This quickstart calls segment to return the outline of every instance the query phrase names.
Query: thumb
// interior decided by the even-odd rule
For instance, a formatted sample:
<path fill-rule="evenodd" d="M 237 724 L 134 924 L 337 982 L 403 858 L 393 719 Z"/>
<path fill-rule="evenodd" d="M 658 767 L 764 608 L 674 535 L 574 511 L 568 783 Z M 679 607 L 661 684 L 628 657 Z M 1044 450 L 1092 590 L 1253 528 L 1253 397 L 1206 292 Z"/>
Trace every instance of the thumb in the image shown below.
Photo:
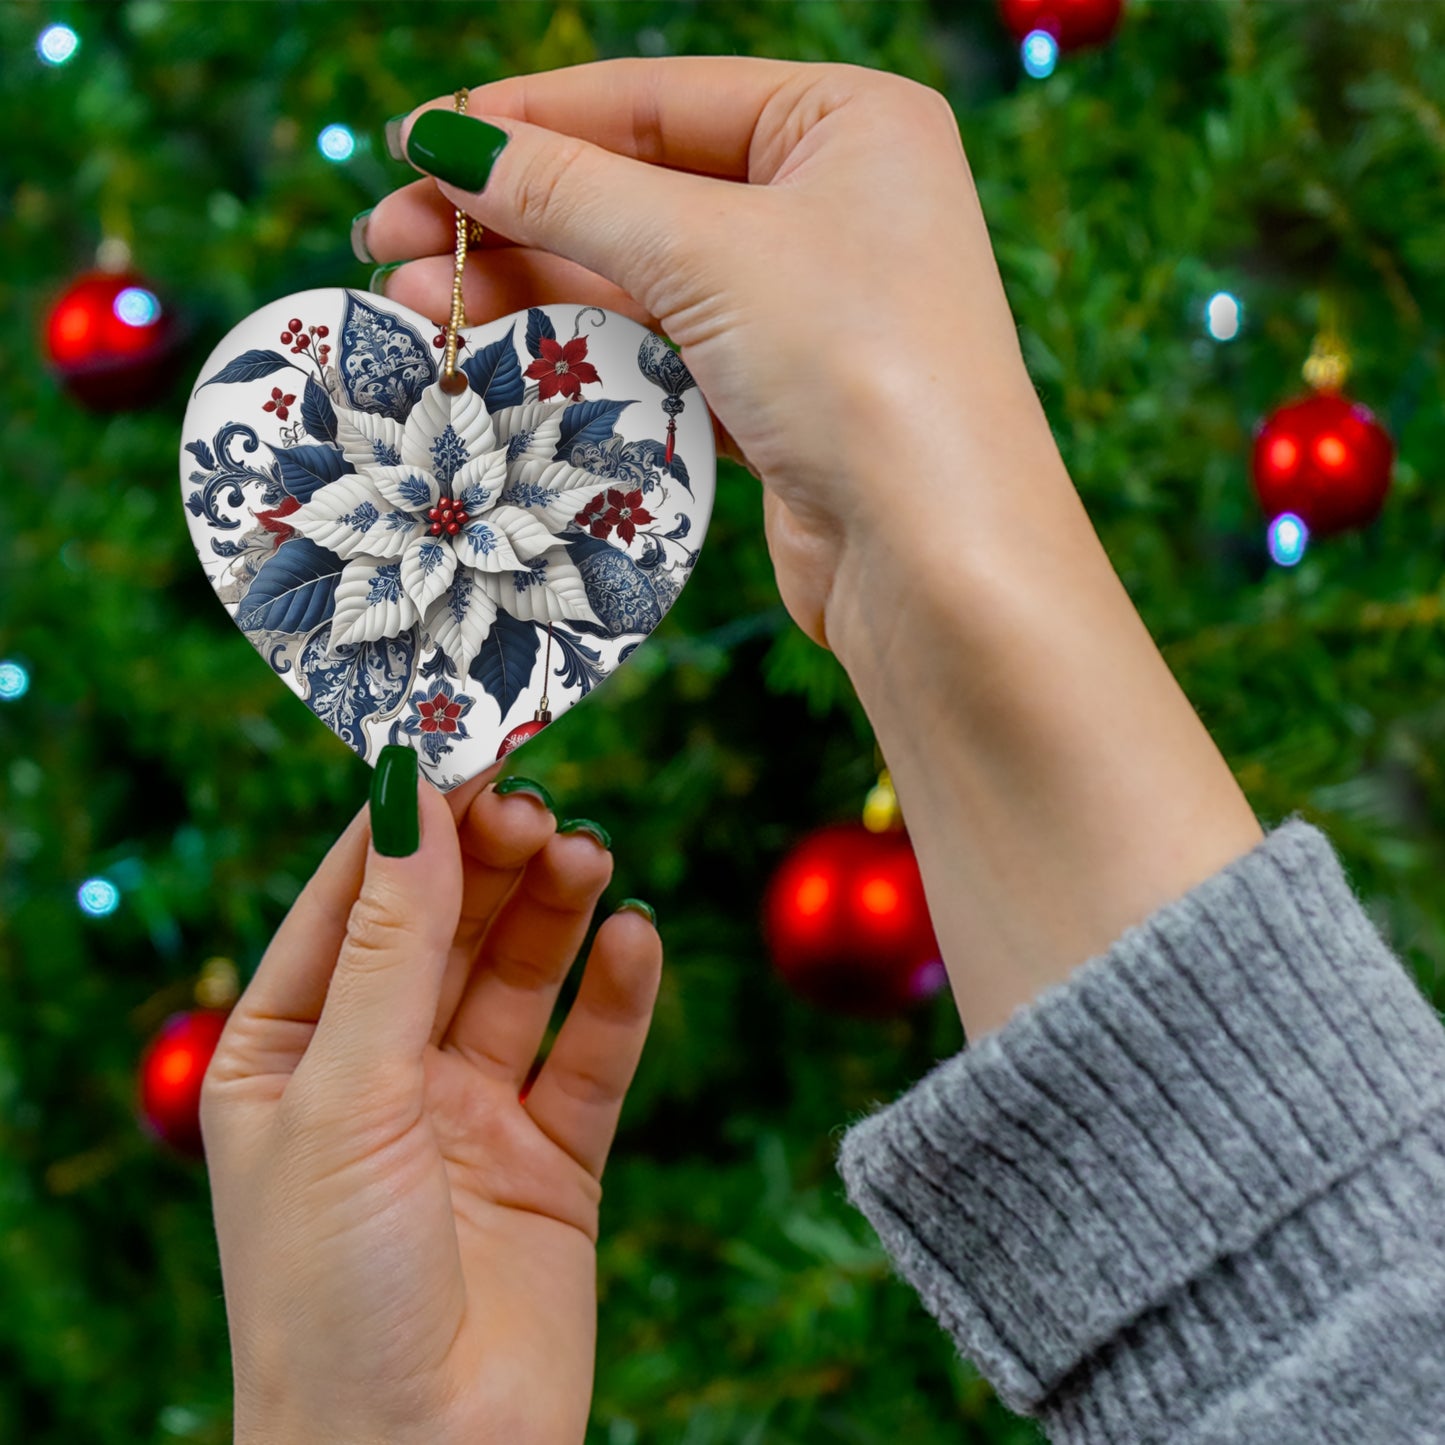
<path fill-rule="evenodd" d="M 702 260 L 710 239 L 717 240 L 715 218 L 721 204 L 734 208 L 748 201 L 747 187 L 651 165 L 514 118 L 463 115 L 439 106 L 419 111 L 403 129 L 400 146 L 406 160 L 436 179 L 443 194 L 461 210 L 520 245 L 534 247 L 576 262 L 623 289 L 660 320 L 681 310 L 700 286 Z"/>
<path fill-rule="evenodd" d="M 462 899 L 462 865 L 455 824 L 445 798 L 428 782 L 419 779 L 417 753 L 408 746 L 384 747 L 373 778 L 370 811 L 370 836 L 361 891 L 351 911 L 319 1020 L 298 1072 L 316 1070 L 334 1084 L 338 1076 L 357 1086 L 405 1076 L 409 1067 L 418 1066 L 434 1026 L 448 954 L 456 934 Z"/>

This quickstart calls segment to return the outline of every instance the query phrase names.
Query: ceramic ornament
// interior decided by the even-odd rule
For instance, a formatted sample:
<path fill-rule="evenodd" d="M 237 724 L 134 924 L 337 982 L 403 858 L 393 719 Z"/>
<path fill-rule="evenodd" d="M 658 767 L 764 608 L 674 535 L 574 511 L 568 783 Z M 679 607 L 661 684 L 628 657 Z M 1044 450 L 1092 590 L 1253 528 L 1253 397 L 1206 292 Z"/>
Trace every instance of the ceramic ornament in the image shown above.
<path fill-rule="evenodd" d="M 273 302 L 230 331 L 203 367 L 184 419 L 181 494 L 200 562 L 225 609 L 278 676 L 337 735 L 372 764 L 386 744 L 410 743 L 431 782 L 448 791 L 492 765 L 509 735 L 543 714 L 560 715 L 628 660 L 677 598 L 698 556 L 715 496 L 715 453 L 706 405 L 685 406 L 693 378 L 665 341 L 626 317 L 594 307 L 547 306 L 458 332 L 456 367 L 469 384 L 454 393 L 444 388 L 443 337 L 423 316 L 379 297 L 342 289 L 317 289 Z"/>

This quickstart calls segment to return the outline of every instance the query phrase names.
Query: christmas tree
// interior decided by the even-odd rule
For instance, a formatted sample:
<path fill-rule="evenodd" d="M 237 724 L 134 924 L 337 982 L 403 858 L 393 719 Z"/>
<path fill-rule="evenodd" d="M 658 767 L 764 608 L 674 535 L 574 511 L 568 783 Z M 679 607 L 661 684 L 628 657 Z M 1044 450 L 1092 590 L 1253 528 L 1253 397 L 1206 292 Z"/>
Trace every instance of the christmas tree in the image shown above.
<path fill-rule="evenodd" d="M 1299 811 L 1330 833 L 1375 917 L 1438 1004 L 1445 996 L 1445 802 L 1441 555 L 1445 494 L 1432 484 L 1444 447 L 1445 13 L 1433 6 L 1343 3 L 1285 6 L 1133 0 L 1111 42 L 1059 55 L 1017 43 L 989 3 L 622 3 L 414 6 L 126 2 L 7 5 L 1 13 L 4 457 L 0 486 L 0 1092 L 0 1439 L 55 1445 L 230 1441 L 231 1382 L 224 1307 L 204 1167 L 164 1148 L 137 1123 L 136 1067 L 149 1038 L 192 998 L 205 959 L 234 957 L 243 983 L 296 892 L 367 792 L 369 770 L 284 688 L 217 604 L 196 561 L 177 490 L 176 453 L 191 373 L 227 328 L 264 302 L 308 287 L 368 284 L 347 243 L 350 217 L 414 174 L 386 158 L 382 121 L 460 85 L 607 56 L 734 52 L 885 67 L 940 88 L 954 104 L 1033 374 L 1083 499 L 1132 597 L 1266 824 Z M 677 607 L 618 677 L 527 745 L 512 764 L 614 835 L 616 894 L 656 903 L 669 959 L 655 1025 L 605 1182 L 598 1379 L 591 1435 L 598 1445 L 1032 1441 L 891 1272 L 871 1230 L 846 1202 L 832 1163 L 839 1128 L 900 1091 L 963 1042 L 948 996 L 882 1022 L 835 1015 L 790 994 L 770 968 L 759 919 L 768 880 L 792 844 L 824 823 L 855 817 L 878 769 L 870 731 L 838 665 L 791 626 L 773 587 L 754 479 L 725 463 L 708 544 Z M 1273 560 L 1249 474 L 1255 424 L 1304 390 L 1299 368 L 1324 332 L 1348 348 L 1350 396 L 1369 405 L 1396 445 L 1392 488 L 1377 522 L 1327 538 L 1277 534 Z M 46 316 L 98 253 L 133 279 L 137 323 L 161 307 L 175 364 L 135 374 L 123 409 L 88 411 L 53 368 Z"/>

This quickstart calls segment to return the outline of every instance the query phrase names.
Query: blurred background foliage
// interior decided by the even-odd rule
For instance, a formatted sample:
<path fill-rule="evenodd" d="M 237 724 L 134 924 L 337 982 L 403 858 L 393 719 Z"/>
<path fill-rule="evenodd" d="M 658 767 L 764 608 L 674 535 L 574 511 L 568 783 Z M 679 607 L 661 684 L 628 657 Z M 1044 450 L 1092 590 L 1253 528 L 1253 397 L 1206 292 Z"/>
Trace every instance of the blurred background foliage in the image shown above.
<path fill-rule="evenodd" d="M 189 375 L 135 412 L 96 417 L 71 402 L 43 367 L 38 329 L 55 294 L 115 235 L 191 328 L 192 370 L 223 332 L 260 303 L 313 286 L 367 284 L 346 243 L 350 217 L 410 176 L 379 143 L 383 119 L 463 84 L 610 55 L 733 52 L 886 67 L 943 89 L 955 106 L 1032 369 L 1075 479 L 1125 583 L 1265 821 L 1299 810 L 1331 832 L 1378 920 L 1439 1002 L 1445 990 L 1442 588 L 1445 262 L 1445 7 L 1420 4 L 1134 0 L 1115 43 L 1028 81 L 990 3 L 295 3 L 18 3 L 0 8 L 0 376 L 0 652 L 31 669 L 31 691 L 0 714 L 0 1441 L 61 1445 L 229 1441 L 230 1370 L 205 1170 L 160 1149 L 135 1124 L 137 1055 L 212 953 L 234 956 L 246 978 L 291 899 L 367 791 L 368 770 L 284 689 L 215 602 L 194 558 L 177 492 L 176 450 Z M 838 666 L 791 627 L 773 589 L 753 478 L 724 466 L 712 532 L 691 586 L 631 667 L 527 747 L 516 765 L 550 785 L 567 814 L 601 818 L 616 837 L 616 894 L 654 900 L 670 957 L 656 1024 L 606 1181 L 596 1445 L 1032 1441 L 931 1322 L 844 1198 L 831 1161 L 840 1128 L 961 1045 L 948 1002 L 881 1024 L 834 1019 L 790 997 L 770 973 L 758 930 L 757 901 L 787 845 L 819 822 L 855 814 L 876 767 L 870 732 Z M 1291 394 L 1325 302 L 1338 306 L 1356 363 L 1350 392 L 1375 407 L 1400 446 L 1393 495 L 1376 527 L 1313 547 L 1297 569 L 1273 568 L 1246 476 L 1253 424 Z M 1222 287 L 1245 302 L 1245 332 L 1225 346 L 1205 337 L 1203 304 Z M 76 885 L 97 873 L 122 887 L 119 911 L 91 920 L 75 907 Z M 34 40 L 56 20 L 74 26 L 82 45 L 68 66 L 41 66 Z M 355 129 L 356 155 L 331 165 L 315 144 L 329 122 Z"/>

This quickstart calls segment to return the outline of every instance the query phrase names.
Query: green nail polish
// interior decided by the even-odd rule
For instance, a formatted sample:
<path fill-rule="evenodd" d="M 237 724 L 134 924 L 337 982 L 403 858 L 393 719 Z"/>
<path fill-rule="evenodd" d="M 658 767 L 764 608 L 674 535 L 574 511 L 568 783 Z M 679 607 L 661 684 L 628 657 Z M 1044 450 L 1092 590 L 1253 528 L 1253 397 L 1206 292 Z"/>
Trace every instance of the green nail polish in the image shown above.
<path fill-rule="evenodd" d="M 611 838 L 606 829 L 594 821 L 586 819 L 572 819 L 561 823 L 556 831 L 561 834 L 585 833 L 591 836 L 605 849 L 611 850 Z"/>
<path fill-rule="evenodd" d="M 359 213 L 353 218 L 350 228 L 350 242 L 353 253 L 359 262 L 375 265 L 376 259 L 369 250 L 366 237 L 367 224 L 374 208 L 368 208 Z"/>
<path fill-rule="evenodd" d="M 496 783 L 494 787 L 495 793 L 504 796 L 521 793 L 536 797 L 550 811 L 555 812 L 555 803 L 547 789 L 541 783 L 516 775 L 512 775 Z"/>
<path fill-rule="evenodd" d="M 410 747 L 389 744 L 382 750 L 373 775 L 370 798 L 370 814 L 373 843 L 378 853 L 390 857 L 404 857 L 415 853 L 419 845 L 418 754 Z"/>
<path fill-rule="evenodd" d="M 393 262 L 378 267 L 373 271 L 368 284 L 368 290 L 372 293 L 384 297 L 386 281 L 390 273 L 407 263 L 403 262 Z"/>
<path fill-rule="evenodd" d="M 391 117 L 385 122 L 384 133 L 386 148 L 390 156 L 397 161 L 405 160 L 401 136 L 403 126 L 410 112 Z"/>
<path fill-rule="evenodd" d="M 620 903 L 616 911 L 631 911 L 636 912 L 646 917 L 649 922 L 655 926 L 656 922 L 656 914 L 652 906 L 642 900 L 634 898 L 627 898 Z"/>
<path fill-rule="evenodd" d="M 485 122 L 447 110 L 432 109 L 424 112 L 417 118 L 406 141 L 406 158 L 417 167 L 465 191 L 480 192 L 485 186 L 494 164 L 509 139 L 505 132 Z"/>

